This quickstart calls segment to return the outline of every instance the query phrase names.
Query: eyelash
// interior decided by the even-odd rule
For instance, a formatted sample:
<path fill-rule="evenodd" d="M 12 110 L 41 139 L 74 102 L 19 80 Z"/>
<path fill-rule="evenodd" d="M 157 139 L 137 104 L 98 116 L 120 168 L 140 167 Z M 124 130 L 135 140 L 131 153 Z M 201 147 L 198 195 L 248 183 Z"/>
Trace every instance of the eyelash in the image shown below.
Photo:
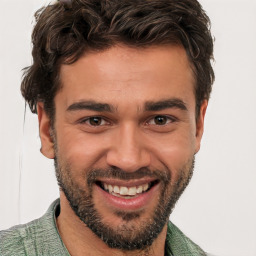
<path fill-rule="evenodd" d="M 146 125 L 155 125 L 160 127 L 161 126 L 165 126 L 169 124 L 169 123 L 173 123 L 177 121 L 177 119 L 175 117 L 166 115 L 153 115 L 155 116 L 151 116 L 146 122 Z M 92 127 L 98 127 L 106 125 L 111 124 L 106 118 L 99 116 L 93 116 L 89 117 L 78 122 L 81 124 L 86 124 Z M 164 118 L 166 122 L 167 123 L 162 124 L 158 124 L 154 123 L 155 124 L 149 123 L 152 121 L 156 121 L 156 118 Z M 93 125 L 87 122 L 93 121 L 93 117 L 95 119 L 99 119 L 100 123 L 99 125 Z M 103 121 L 103 125 L 102 123 Z"/>
<path fill-rule="evenodd" d="M 156 115 L 154 116 L 149 119 L 148 118 L 147 124 L 151 125 L 150 124 L 151 119 L 152 120 L 156 121 L 156 118 L 164 118 L 166 122 L 165 124 L 156 124 L 156 123 L 152 125 L 161 126 L 165 126 L 169 124 L 170 123 L 172 123 L 176 121 L 177 119 L 171 116 L 165 115 Z"/>
<path fill-rule="evenodd" d="M 87 124 L 87 122 L 88 122 L 92 121 L 93 117 L 94 119 L 98 119 L 102 122 L 106 122 L 104 123 L 109 124 L 111 123 L 107 121 L 106 118 L 100 117 L 102 116 L 93 116 L 89 117 L 80 121 L 79 122 L 79 123 L 84 124 L 86 124 L 90 126 L 95 127 L 102 126 L 102 124 L 98 125 Z"/>

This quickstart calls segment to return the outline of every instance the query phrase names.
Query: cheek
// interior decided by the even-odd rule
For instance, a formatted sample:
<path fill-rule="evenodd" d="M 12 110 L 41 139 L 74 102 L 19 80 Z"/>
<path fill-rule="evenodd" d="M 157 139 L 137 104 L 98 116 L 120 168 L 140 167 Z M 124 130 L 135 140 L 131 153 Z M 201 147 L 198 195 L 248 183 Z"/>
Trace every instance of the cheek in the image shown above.
<path fill-rule="evenodd" d="M 93 167 L 94 164 L 100 160 L 103 154 L 104 150 L 102 145 L 102 141 L 99 137 L 95 136 L 86 136 L 86 134 L 80 131 L 76 131 L 67 129 L 63 132 L 58 134 L 57 142 L 58 146 L 58 154 L 61 158 L 61 159 L 70 164 L 73 168 L 77 170 L 81 170 Z"/>
<path fill-rule="evenodd" d="M 182 135 L 178 134 L 172 134 L 171 136 L 156 140 L 155 144 L 154 153 L 156 157 L 156 161 L 160 161 L 164 165 L 171 171 L 172 179 L 174 182 L 178 179 L 181 174 L 181 171 L 192 158 L 194 156 L 195 148 L 195 136 L 192 136 L 191 133 L 183 133 Z"/>

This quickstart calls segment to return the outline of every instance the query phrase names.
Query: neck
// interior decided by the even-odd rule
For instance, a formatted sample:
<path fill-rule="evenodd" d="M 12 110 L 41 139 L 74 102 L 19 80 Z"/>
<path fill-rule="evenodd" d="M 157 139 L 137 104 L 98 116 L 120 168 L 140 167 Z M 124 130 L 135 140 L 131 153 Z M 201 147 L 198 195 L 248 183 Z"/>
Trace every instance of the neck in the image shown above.
<path fill-rule="evenodd" d="M 155 240 L 152 245 L 145 250 L 141 251 L 136 250 L 132 251 L 123 251 L 119 249 L 114 249 L 109 247 L 84 224 L 77 216 L 71 208 L 66 198 L 61 191 L 60 201 L 61 209 L 60 214 L 57 219 L 57 225 L 61 238 L 67 249 L 72 256 L 88 255 L 89 256 L 93 255 L 104 256 L 131 256 L 135 255 L 148 256 L 164 256 L 165 243 L 167 230 L 167 223 L 162 231 Z"/>

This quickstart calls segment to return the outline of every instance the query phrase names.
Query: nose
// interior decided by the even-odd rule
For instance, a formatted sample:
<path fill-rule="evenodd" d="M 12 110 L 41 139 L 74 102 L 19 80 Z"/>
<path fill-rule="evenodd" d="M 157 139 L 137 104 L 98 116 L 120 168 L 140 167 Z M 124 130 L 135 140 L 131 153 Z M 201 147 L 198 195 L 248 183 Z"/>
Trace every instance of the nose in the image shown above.
<path fill-rule="evenodd" d="M 142 168 L 148 167 L 150 164 L 150 154 L 146 148 L 145 143 L 136 128 L 131 125 L 127 125 L 124 127 L 120 128 L 118 133 L 114 135 L 114 137 L 111 143 L 111 147 L 107 153 L 107 164 L 112 167 L 116 167 L 124 171 L 129 172 L 134 172 Z"/>

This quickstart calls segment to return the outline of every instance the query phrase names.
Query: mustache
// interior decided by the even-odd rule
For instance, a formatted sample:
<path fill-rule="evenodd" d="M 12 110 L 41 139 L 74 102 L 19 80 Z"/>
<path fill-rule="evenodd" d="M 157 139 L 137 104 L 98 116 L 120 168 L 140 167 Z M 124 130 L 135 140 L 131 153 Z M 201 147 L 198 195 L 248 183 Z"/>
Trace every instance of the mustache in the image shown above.
<path fill-rule="evenodd" d="M 169 183 L 171 178 L 171 173 L 172 172 L 167 169 L 160 170 L 156 169 L 157 170 L 151 170 L 148 168 L 141 168 L 133 172 L 127 172 L 121 169 L 113 167 L 109 167 L 111 168 L 101 169 L 103 168 L 93 169 L 89 170 L 86 174 L 87 178 L 88 185 L 89 185 L 95 182 L 100 178 L 110 178 L 128 181 L 130 180 L 143 178 L 144 177 L 151 177 L 157 180 L 159 180 L 165 183 Z"/>

